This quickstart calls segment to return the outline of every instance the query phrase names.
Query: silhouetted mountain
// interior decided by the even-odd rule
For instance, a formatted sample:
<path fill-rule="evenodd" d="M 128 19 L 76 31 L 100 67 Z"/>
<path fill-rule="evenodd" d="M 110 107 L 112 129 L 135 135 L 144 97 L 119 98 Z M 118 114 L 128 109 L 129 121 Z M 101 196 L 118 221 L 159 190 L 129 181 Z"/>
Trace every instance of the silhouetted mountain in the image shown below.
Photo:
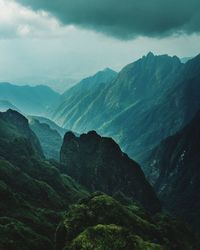
<path fill-rule="evenodd" d="M 152 188 L 146 180 L 142 171 L 137 163 L 132 160 L 120 150 L 119 146 L 110 138 L 99 137 L 93 130 L 87 134 L 84 134 L 79 137 L 77 137 L 71 132 L 66 133 L 61 150 L 61 162 L 64 166 L 62 171 L 66 173 L 73 178 L 79 183 L 87 188 L 90 192 L 98 191 L 102 191 L 108 194 L 114 195 L 116 193 L 120 192 L 140 203 L 149 211 L 154 213 L 160 211 L 160 204 L 152 189 Z"/>
<path fill-rule="evenodd" d="M 200 113 L 198 113 L 194 119 L 182 130 L 165 140 L 151 152 L 150 156 L 146 159 L 145 170 L 146 174 L 153 185 L 157 193 L 162 200 L 165 207 L 168 210 L 173 214 L 193 225 L 194 229 L 200 229 L 200 170 L 199 166 L 200 162 Z"/>
<path fill-rule="evenodd" d="M 160 250 L 164 249 L 169 250 L 180 250 L 198 249 L 199 246 L 196 239 L 186 227 L 182 224 L 162 215 L 154 217 L 150 217 L 138 207 L 133 204 L 129 205 L 123 205 L 107 195 L 99 193 L 100 194 L 95 194 L 73 206 L 70 209 L 66 214 L 64 219 L 57 229 L 56 236 L 56 250 L 86 249 L 88 250 L 99 249 L 133 250 Z"/>
<path fill-rule="evenodd" d="M 20 110 L 25 114 L 38 115 L 45 115 L 51 111 L 53 107 L 54 107 L 58 104 L 59 98 L 59 94 L 54 91 L 50 88 L 46 86 L 41 86 L 43 85 L 32 87 L 27 85 L 25 86 L 21 86 L 13 85 L 9 83 L 0 83 L 0 99 L 8 101 L 18 108 Z"/>
<path fill-rule="evenodd" d="M 60 151 L 62 143 L 62 139 L 61 135 L 57 132 L 57 130 L 52 129 L 48 124 L 38 121 L 37 119 L 31 118 L 30 120 L 29 118 L 29 123 L 30 127 L 37 136 L 39 140 L 43 150 L 44 154 L 45 155 L 47 159 L 52 159 L 59 160 L 60 156 Z"/>

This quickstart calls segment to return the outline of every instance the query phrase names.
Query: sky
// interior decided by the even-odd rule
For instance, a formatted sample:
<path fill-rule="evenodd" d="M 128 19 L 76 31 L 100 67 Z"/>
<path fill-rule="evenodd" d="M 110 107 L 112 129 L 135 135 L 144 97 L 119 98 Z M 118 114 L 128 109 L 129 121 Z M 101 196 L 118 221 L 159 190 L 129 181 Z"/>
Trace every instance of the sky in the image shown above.
<path fill-rule="evenodd" d="M 19 84 L 46 84 L 61 92 L 76 82 L 83 78 L 93 74 L 102 69 L 109 67 L 117 71 L 151 51 L 155 54 L 163 54 L 176 55 L 180 57 L 189 57 L 194 56 L 200 53 L 200 0 L 124 0 L 49 0 L 0 0 L 0 81 L 7 81 Z"/>

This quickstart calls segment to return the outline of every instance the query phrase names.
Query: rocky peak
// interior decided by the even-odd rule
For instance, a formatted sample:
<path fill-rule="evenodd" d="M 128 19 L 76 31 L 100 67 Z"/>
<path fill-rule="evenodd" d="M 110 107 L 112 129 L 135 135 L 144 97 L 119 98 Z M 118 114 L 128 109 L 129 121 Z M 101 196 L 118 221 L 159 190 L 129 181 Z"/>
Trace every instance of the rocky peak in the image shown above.
<path fill-rule="evenodd" d="M 14 110 L 10 109 L 9 109 L 5 112 L 1 112 L 0 114 L 1 118 L 13 124 L 19 128 L 20 129 L 24 129 L 22 128 L 27 129 L 28 127 L 28 120 L 22 115 L 18 112 Z"/>
<path fill-rule="evenodd" d="M 119 146 L 112 139 L 99 136 L 95 131 L 92 131 L 77 137 L 71 132 L 66 133 L 61 150 L 60 156 L 60 160 L 63 165 L 63 171 L 79 182 L 80 184 L 84 186 L 90 191 L 101 191 L 113 195 L 116 193 L 121 192 L 132 199 L 142 204 L 148 211 L 153 212 L 159 211 L 160 207 L 160 204 L 148 182 L 147 182 L 139 165 L 122 152 Z"/>
<path fill-rule="evenodd" d="M 154 55 L 151 51 L 146 55 L 147 58 L 151 58 L 155 56 Z"/>
<path fill-rule="evenodd" d="M 43 157 L 43 153 L 38 139 L 32 130 L 30 129 L 28 121 L 25 117 L 18 112 L 10 109 L 5 112 L 0 112 L 0 136 L 8 141 L 9 145 L 12 141 L 13 145 L 13 149 L 11 150 L 16 150 L 20 149 L 26 151 L 33 152 L 31 153 L 40 157 Z M 8 153 L 9 155 L 9 152 L 5 152 L 6 154 Z M 6 151 L 6 146 L 5 149 Z"/>

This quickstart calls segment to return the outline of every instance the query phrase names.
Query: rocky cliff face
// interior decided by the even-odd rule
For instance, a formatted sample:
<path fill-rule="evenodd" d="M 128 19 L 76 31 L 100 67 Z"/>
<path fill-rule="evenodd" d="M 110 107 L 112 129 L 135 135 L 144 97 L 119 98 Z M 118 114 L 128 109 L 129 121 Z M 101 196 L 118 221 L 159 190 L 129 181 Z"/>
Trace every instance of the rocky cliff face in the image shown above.
<path fill-rule="evenodd" d="M 117 144 L 110 138 L 105 138 L 98 135 L 95 131 L 92 131 L 87 134 L 84 134 L 79 137 L 77 137 L 71 132 L 66 133 L 61 150 L 61 162 L 64 166 L 62 170 L 88 189 L 93 192 L 97 190 L 102 191 L 108 194 L 114 195 L 115 193 L 122 192 L 128 197 L 140 203 L 150 212 L 156 212 L 160 210 L 160 204 L 153 191 L 152 188 L 146 180 L 142 171 L 137 163 L 132 160 L 125 154 L 121 150 Z"/>
<path fill-rule="evenodd" d="M 182 130 L 165 140 L 151 152 L 149 156 L 144 163 L 146 175 L 153 185 L 158 195 L 163 202 L 164 207 L 168 209 L 172 213 L 191 224 L 195 229 L 199 230 L 200 220 L 199 221 L 200 215 L 200 170 L 199 166 L 200 162 L 200 113 L 198 113 L 194 119 Z"/>

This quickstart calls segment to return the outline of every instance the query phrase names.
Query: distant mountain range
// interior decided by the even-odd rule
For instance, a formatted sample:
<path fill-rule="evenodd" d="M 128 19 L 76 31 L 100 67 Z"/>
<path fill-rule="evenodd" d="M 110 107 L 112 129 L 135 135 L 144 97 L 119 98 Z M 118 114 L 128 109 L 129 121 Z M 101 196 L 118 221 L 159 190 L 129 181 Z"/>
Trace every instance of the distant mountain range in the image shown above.
<path fill-rule="evenodd" d="M 9 102 L 10 104 L 11 105 L 15 106 L 17 110 L 19 110 L 25 114 L 32 115 L 48 115 L 48 114 L 57 104 L 59 100 L 59 94 L 54 91 L 50 88 L 46 86 L 37 86 L 33 87 L 26 85 L 28 86 L 19 86 L 8 83 L 0 83 L 0 100 L 4 100 Z M 12 108 L 11 106 L 9 107 Z"/>
<path fill-rule="evenodd" d="M 110 81 L 106 71 L 102 73 L 107 80 L 95 81 L 96 76 L 87 79 L 68 90 L 62 95 L 60 104 L 54 113 L 53 118 L 58 124 L 76 132 L 81 133 L 91 130 L 95 130 L 102 135 L 111 136 L 119 143 L 123 150 L 135 159 L 142 162 L 143 157 L 162 140 L 168 136 L 173 134 L 180 129 L 190 121 L 200 107 L 200 87 L 199 83 L 200 75 L 200 55 L 183 64 L 177 56 L 171 57 L 166 55 L 156 56 L 150 52 L 148 55 L 127 66 L 118 74 L 109 71 L 112 76 Z"/>
<path fill-rule="evenodd" d="M 9 109 L 10 109 L 18 111 L 20 110 L 10 102 L 6 100 L 0 100 L 0 111 L 3 112 L 8 110 Z"/>

